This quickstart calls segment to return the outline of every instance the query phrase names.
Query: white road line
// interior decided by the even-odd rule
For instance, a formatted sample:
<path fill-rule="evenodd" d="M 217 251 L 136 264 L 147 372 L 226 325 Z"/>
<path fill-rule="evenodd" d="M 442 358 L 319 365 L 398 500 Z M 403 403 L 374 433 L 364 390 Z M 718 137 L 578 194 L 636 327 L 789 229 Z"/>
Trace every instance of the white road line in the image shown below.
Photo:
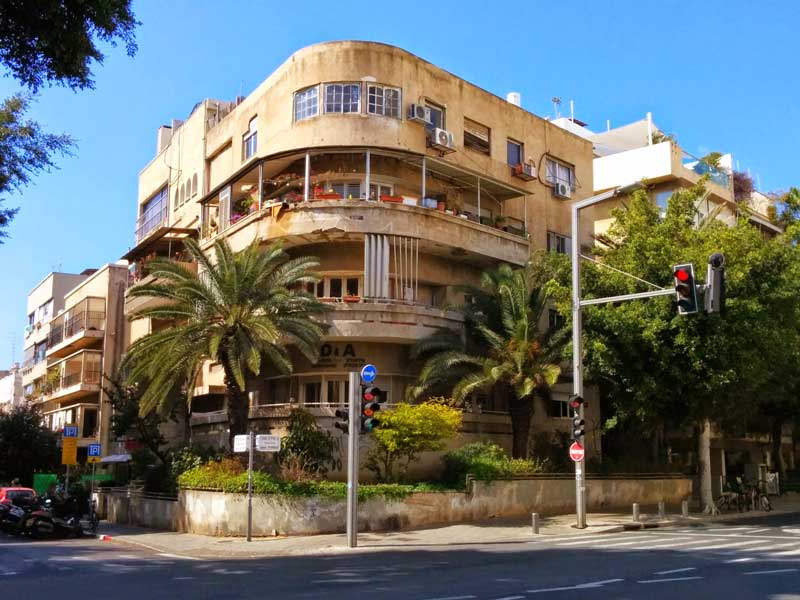
<path fill-rule="evenodd" d="M 476 595 L 463 595 L 461 596 L 453 596 L 445 597 L 429 598 L 425 600 L 466 600 L 476 598 Z"/>
<path fill-rule="evenodd" d="M 516 596 L 510 596 L 502 597 L 494 599 L 495 600 L 523 600 L 525 596 L 518 595 L 514 595 Z"/>
<path fill-rule="evenodd" d="M 748 562 L 755 560 L 753 557 L 746 557 L 744 558 L 740 558 L 729 560 L 724 561 L 725 564 L 737 563 Z"/>
<path fill-rule="evenodd" d="M 178 555 L 167 553 L 158 553 L 159 556 L 178 559 L 183 560 L 189 560 L 193 561 L 202 560 L 197 558 L 193 557 Z"/>
<path fill-rule="evenodd" d="M 683 568 L 664 571 L 659 572 L 655 572 L 654 575 L 665 575 L 691 571 L 695 570 L 697 569 L 693 567 L 689 567 L 687 568 Z"/>
<path fill-rule="evenodd" d="M 560 543 L 556 546 L 565 547 L 597 543 L 602 540 L 598 539 L 586 539 L 581 539 L 583 540 L 569 542 L 565 543 Z M 603 540 L 610 542 L 626 540 L 630 539 L 630 535 L 626 536 L 603 536 Z"/>
<path fill-rule="evenodd" d="M 792 543 L 778 544 L 772 544 L 764 546 L 751 547 L 746 549 L 747 552 L 751 552 L 766 551 L 793 546 L 797 546 L 799 542 L 790 542 Z M 736 553 L 736 551 L 732 551 L 731 554 Z"/>
<path fill-rule="evenodd" d="M 598 588 L 610 583 L 614 583 L 624 581 L 624 579 L 610 579 L 608 580 L 604 580 L 569 586 L 553 588 L 533 590 L 528 590 L 525 592 L 529 594 L 573 590 L 578 590 Z"/>
<path fill-rule="evenodd" d="M 775 553 L 770 553 L 766 556 L 775 557 L 791 556 L 800 554 L 800 549 L 793 549 L 795 550 L 784 551 Z"/>
<path fill-rule="evenodd" d="M 755 534 L 766 531 L 769 531 L 773 528 L 760 528 L 762 529 L 758 529 L 751 531 L 748 532 L 748 535 Z"/>
<path fill-rule="evenodd" d="M 744 526 L 739 526 L 735 527 L 709 528 L 704 531 L 714 532 L 712 531 L 728 531 L 749 530 L 754 529 L 754 527 Z"/>
<path fill-rule="evenodd" d="M 612 548 L 617 547 L 628 546 L 636 544 L 640 544 L 642 542 L 639 540 L 632 541 L 622 542 L 617 543 L 607 544 L 599 544 L 592 547 L 594 548 Z"/>
<path fill-rule="evenodd" d="M 798 571 L 798 569 L 794 568 L 792 569 L 783 569 L 763 571 L 745 572 L 741 574 L 745 575 L 757 575 L 776 574 L 792 572 Z"/>
<path fill-rule="evenodd" d="M 599 535 L 587 536 L 586 537 L 574 535 L 567 536 L 553 537 L 549 538 L 545 536 L 540 539 L 526 542 L 532 544 L 541 544 L 551 542 L 558 542 L 574 540 L 578 537 L 582 540 L 600 539 L 613 537 L 608 534 Z"/>
<path fill-rule="evenodd" d="M 696 547 L 691 549 L 693 551 L 700 551 L 716 549 L 739 547 L 744 546 L 756 544 L 760 543 L 760 540 L 752 540 L 754 541 L 736 542 L 733 543 L 727 542 L 719 544 L 713 544 L 709 546 Z"/>
<path fill-rule="evenodd" d="M 695 540 L 693 541 L 683 541 L 675 543 L 668 543 L 651 546 L 646 549 L 648 550 L 667 548 L 674 548 L 697 544 L 707 543 L 707 540 Z M 692 550 L 691 548 L 688 550 Z"/>
<path fill-rule="evenodd" d="M 697 580 L 705 578 L 701 576 L 692 576 L 690 577 L 664 578 L 649 580 L 640 580 L 636 583 L 643 584 L 647 584 L 669 582 L 680 581 Z"/>

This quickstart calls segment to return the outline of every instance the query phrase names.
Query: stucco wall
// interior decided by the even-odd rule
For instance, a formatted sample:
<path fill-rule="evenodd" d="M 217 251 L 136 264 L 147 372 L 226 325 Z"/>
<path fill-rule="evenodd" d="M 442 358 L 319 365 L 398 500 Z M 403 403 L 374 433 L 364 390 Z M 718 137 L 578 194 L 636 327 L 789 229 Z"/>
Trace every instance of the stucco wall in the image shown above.
<path fill-rule="evenodd" d="M 471 493 L 451 492 L 414 494 L 403 500 L 370 499 L 359 504 L 359 528 L 363 531 L 378 531 L 407 529 L 434 524 L 468 522 L 497 517 L 525 516 L 533 512 L 549 515 L 569 513 L 574 509 L 575 480 L 568 478 L 538 478 L 488 483 L 473 481 Z M 158 500 L 132 499 L 110 495 L 105 504 L 107 517 L 110 521 L 135 523 L 145 526 L 207 535 L 240 536 L 246 535 L 247 495 L 188 490 L 181 492 L 177 503 Z M 275 533 L 295 535 L 343 532 L 345 525 L 345 501 L 322 498 L 288 498 L 269 496 L 253 497 L 253 535 L 266 536 Z M 672 505 L 691 496 L 691 479 L 669 478 L 655 479 L 589 479 L 587 483 L 587 503 L 589 511 L 628 506 L 633 502 L 653 505 L 662 499 Z"/>

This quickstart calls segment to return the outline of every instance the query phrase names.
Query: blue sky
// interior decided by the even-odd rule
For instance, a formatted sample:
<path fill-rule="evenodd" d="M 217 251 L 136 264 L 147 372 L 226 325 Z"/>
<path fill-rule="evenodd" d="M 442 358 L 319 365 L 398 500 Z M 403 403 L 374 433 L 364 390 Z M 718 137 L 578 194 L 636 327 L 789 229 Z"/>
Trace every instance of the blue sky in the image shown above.
<path fill-rule="evenodd" d="M 202 97 L 232 99 L 241 92 L 248 94 L 294 51 L 309 44 L 336 39 L 374 40 L 397 45 L 494 93 L 521 92 L 523 107 L 542 116 L 553 114 L 552 96 L 561 97 L 564 114 L 573 98 L 577 117 L 598 130 L 640 119 L 650 110 L 661 129 L 676 133 L 683 148 L 698 155 L 713 150 L 733 153 L 741 168 L 757 175 L 762 190 L 777 190 L 800 184 L 796 140 L 800 139 L 800 112 L 796 38 L 800 23 L 800 3 L 734 0 L 724 2 L 616 1 L 434 2 L 275 2 L 150 0 L 133 4 L 141 25 L 137 32 L 139 53 L 130 59 L 121 48 L 109 49 L 104 65 L 95 67 L 96 90 L 75 93 L 59 88 L 44 89 L 30 114 L 53 132 L 68 132 L 79 141 L 76 156 L 59 161 L 59 169 L 37 178 L 23 193 L 9 197 L 6 205 L 22 207 L 9 232 L 11 237 L 0 249 L 5 292 L 0 297 L 0 367 L 11 363 L 13 341 L 17 361 L 22 359 L 27 292 L 52 269 L 75 272 L 116 260 L 132 245 L 136 207 L 137 172 L 154 156 L 157 126 L 185 116 Z M 13 79 L 0 79 L 0 98 L 19 90 Z"/>

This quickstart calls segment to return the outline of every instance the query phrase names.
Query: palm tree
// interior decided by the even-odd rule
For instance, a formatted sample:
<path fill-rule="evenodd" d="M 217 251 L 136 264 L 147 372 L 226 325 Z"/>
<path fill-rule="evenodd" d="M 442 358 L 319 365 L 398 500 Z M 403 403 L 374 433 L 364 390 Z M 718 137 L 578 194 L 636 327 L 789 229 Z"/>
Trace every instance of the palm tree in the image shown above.
<path fill-rule="evenodd" d="M 467 324 L 468 337 L 464 339 L 453 332 L 441 331 L 418 343 L 412 353 L 414 357 L 427 357 L 417 382 L 409 391 L 411 398 L 418 398 L 434 390 L 451 389 L 453 398 L 461 402 L 475 392 L 491 392 L 497 389 L 507 395 L 513 435 L 512 452 L 514 457 L 526 457 L 534 396 L 549 398 L 551 389 L 560 375 L 560 354 L 567 340 L 567 331 L 563 329 L 540 330 L 539 323 L 546 306 L 546 296 L 542 288 L 534 285 L 534 278 L 529 271 L 502 266 L 497 271 L 484 273 L 480 288 L 467 293 L 472 301 L 462 308 Z"/>
<path fill-rule="evenodd" d="M 289 258 L 279 242 L 262 249 L 257 241 L 235 254 L 224 239 L 214 244 L 214 263 L 208 258 L 194 241 L 187 242 L 187 249 L 199 266 L 199 275 L 172 260 L 155 260 L 148 264 L 155 280 L 130 288 L 130 296 L 158 299 L 158 303 L 135 312 L 129 319 L 148 318 L 171 321 L 173 325 L 140 338 L 130 348 L 124 363 L 129 369 L 130 379 L 143 384 L 140 408 L 142 415 L 157 409 L 161 414 L 170 412 L 169 399 L 177 396 L 168 392 L 180 387 L 191 388 L 203 363 L 209 360 L 219 362 L 223 368 L 228 399 L 229 439 L 232 448 L 233 436 L 248 431 L 248 399 L 246 393 L 246 371 L 258 376 L 264 360 L 286 375 L 294 368 L 287 348 L 292 345 L 311 361 L 316 360 L 324 326 L 313 317 L 324 312 L 324 306 L 304 290 L 306 282 L 316 282 L 319 278 L 311 271 L 319 264 L 314 257 Z"/>

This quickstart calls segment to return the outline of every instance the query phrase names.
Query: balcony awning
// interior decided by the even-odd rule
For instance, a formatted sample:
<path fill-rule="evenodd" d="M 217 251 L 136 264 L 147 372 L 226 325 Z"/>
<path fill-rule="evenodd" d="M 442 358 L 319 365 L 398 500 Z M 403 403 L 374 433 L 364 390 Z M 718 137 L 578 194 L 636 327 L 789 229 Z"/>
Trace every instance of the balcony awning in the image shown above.
<path fill-rule="evenodd" d="M 129 462 L 132 458 L 130 454 L 116 454 L 103 457 L 100 461 L 101 464 L 109 464 L 122 463 Z"/>
<path fill-rule="evenodd" d="M 121 258 L 125 260 L 132 261 L 146 253 L 159 250 L 170 250 L 170 245 L 176 243 L 181 243 L 188 238 L 196 238 L 199 231 L 195 228 L 181 228 L 166 226 L 161 226 L 147 236 L 143 241 L 132 248 L 124 255 Z"/>

